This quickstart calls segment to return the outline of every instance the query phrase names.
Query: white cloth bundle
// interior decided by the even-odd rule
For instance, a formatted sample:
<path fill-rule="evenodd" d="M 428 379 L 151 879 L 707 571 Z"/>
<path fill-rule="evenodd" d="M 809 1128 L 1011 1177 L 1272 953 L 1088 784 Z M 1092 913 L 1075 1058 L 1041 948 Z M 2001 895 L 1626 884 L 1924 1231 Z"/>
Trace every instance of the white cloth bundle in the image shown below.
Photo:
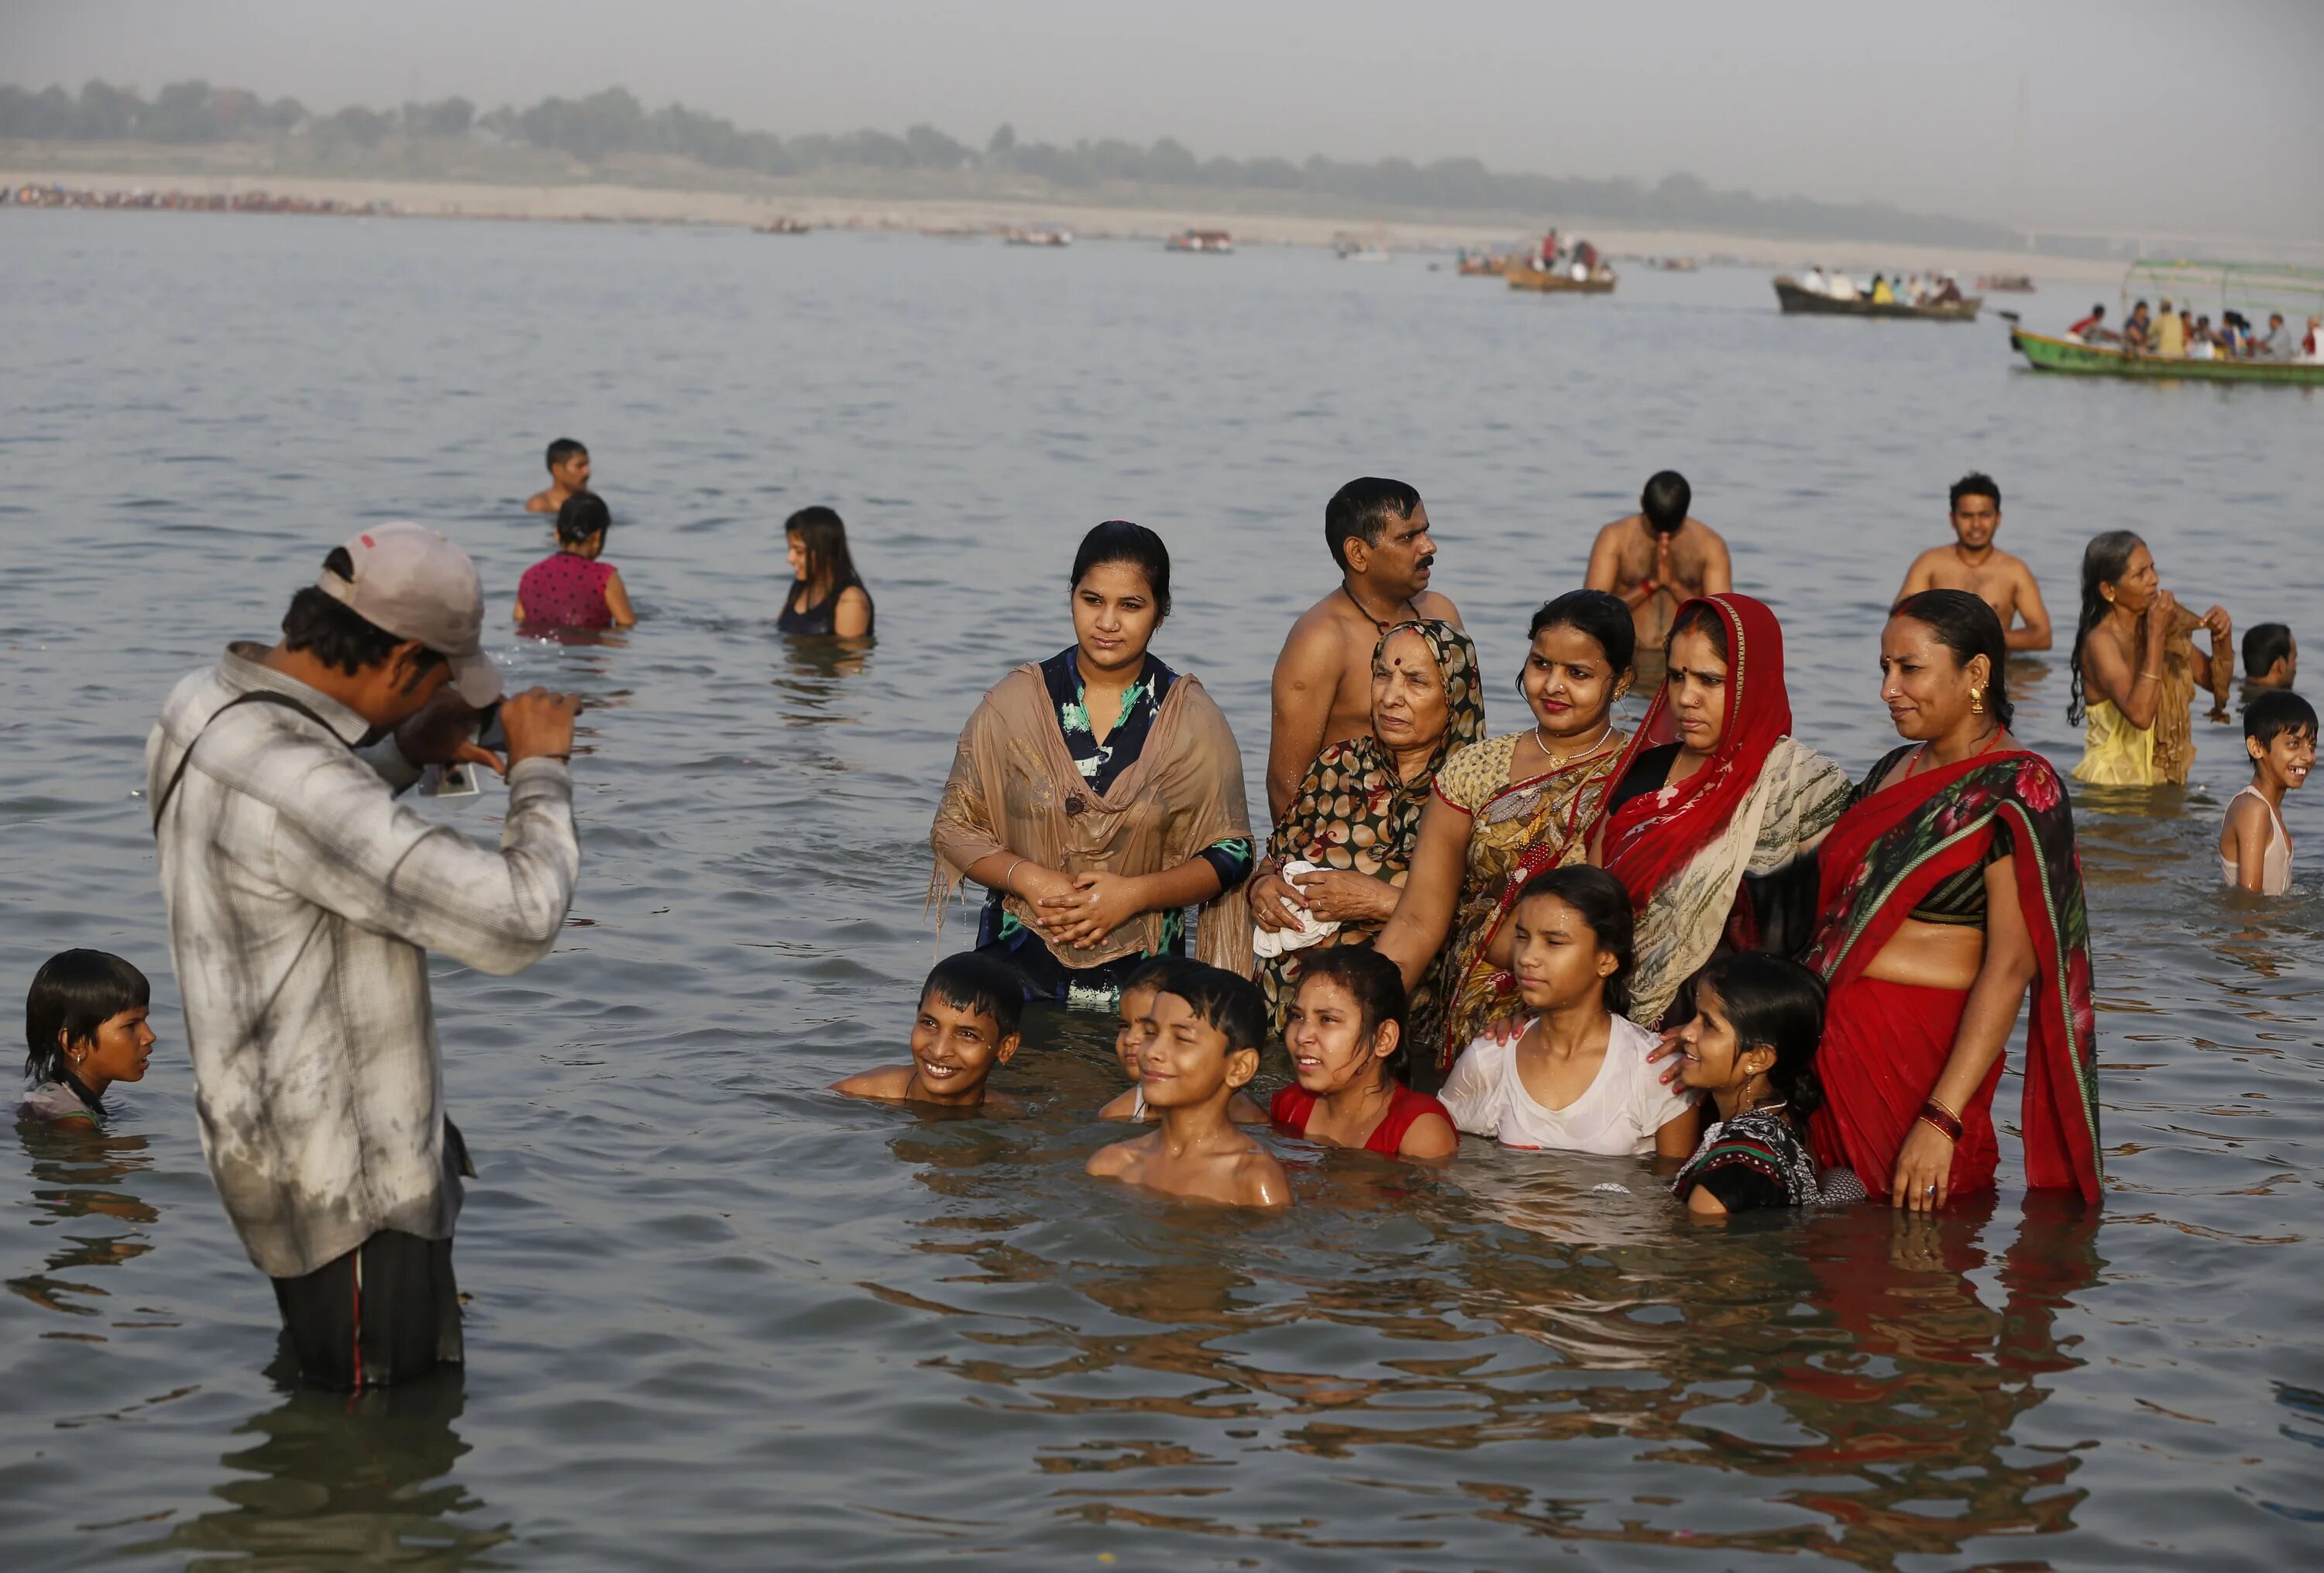
<path fill-rule="evenodd" d="M 1258 957 L 1269 958 L 1317 944 L 1338 930 L 1340 921 L 1319 920 L 1304 907 L 1296 909 L 1299 923 L 1297 928 L 1274 930 L 1254 926 L 1253 948 Z M 1305 860 L 1295 860 L 1283 865 L 1278 876 L 1296 887 L 1300 874 L 1323 872 Z"/>

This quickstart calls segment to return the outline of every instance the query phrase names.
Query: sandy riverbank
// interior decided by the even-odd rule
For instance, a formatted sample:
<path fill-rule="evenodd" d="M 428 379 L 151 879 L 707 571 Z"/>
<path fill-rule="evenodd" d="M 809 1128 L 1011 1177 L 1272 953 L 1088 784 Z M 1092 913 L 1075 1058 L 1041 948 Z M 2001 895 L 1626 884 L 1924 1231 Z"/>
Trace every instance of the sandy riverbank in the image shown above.
<path fill-rule="evenodd" d="M 986 199 L 883 199 L 666 189 L 610 184 L 490 184 L 423 180 L 211 174 L 162 175 L 19 168 L 0 169 L 0 182 L 56 184 L 92 190 L 168 190 L 189 193 L 267 192 L 352 205 L 383 201 L 411 217 L 755 225 L 783 216 L 812 226 L 903 230 L 987 229 L 1047 222 L 1063 223 L 1084 236 L 1157 239 L 1185 227 L 1227 228 L 1244 245 L 1322 245 L 1351 230 L 1393 249 L 1436 250 L 1508 245 L 1527 237 L 1529 227 L 1504 215 L 1436 222 L 1259 215 L 1193 207 L 1148 208 Z M 1987 272 L 2031 272 L 2052 281 L 2116 282 L 2122 273 L 2116 263 L 1880 243 L 1803 242 L 1702 232 L 1630 230 L 1579 223 L 1568 226 L 1611 254 L 1721 256 L 1773 269 L 1800 267 L 1811 260 L 1868 273 L 1875 270 L 1951 271 L 1966 282 Z"/>

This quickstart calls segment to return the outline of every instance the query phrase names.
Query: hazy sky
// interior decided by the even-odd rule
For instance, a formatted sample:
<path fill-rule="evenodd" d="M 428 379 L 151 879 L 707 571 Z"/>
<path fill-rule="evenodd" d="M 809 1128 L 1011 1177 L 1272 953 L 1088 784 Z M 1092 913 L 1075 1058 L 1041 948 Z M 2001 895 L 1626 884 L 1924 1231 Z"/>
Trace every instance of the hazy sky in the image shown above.
<path fill-rule="evenodd" d="M 37 86 L 97 76 L 145 88 L 187 75 L 300 98 L 313 108 L 463 94 L 484 106 L 624 84 L 654 106 L 673 97 L 779 134 L 931 123 L 976 143 L 1005 119 L 1025 138 L 1175 135 L 1201 153 L 1481 158 L 1499 170 L 1655 179 L 1678 169 L 1764 193 L 1859 199 L 2052 227 L 2324 239 L 2324 0 L 1948 0 L 1942 4 L 1699 0 L 1565 5 L 1541 0 L 1179 0 L 1161 5 L 1102 0 L 0 0 L 0 79 Z"/>

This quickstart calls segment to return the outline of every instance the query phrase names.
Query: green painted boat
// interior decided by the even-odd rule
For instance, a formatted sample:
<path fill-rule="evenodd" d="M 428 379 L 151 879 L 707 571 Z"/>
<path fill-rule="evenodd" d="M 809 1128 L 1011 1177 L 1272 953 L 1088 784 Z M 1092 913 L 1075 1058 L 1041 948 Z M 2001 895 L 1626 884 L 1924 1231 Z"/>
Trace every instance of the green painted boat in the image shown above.
<path fill-rule="evenodd" d="M 2208 360 L 2129 355 L 2116 347 L 2086 345 L 2071 339 L 2045 337 L 2013 328 L 2010 336 L 2012 349 L 2024 354 L 2033 370 L 2076 375 L 2137 377 L 2151 380 L 2190 380 L 2324 386 L 2324 362 L 2219 358 Z"/>
<path fill-rule="evenodd" d="M 2263 264 L 2141 260 L 2127 268 L 2120 293 L 2126 320 L 2135 299 L 2143 305 L 2149 299 L 2206 313 L 2224 324 L 2232 310 L 2257 329 L 2272 311 L 2286 318 L 2285 347 L 2273 355 L 2231 356 L 2223 348 L 2211 358 L 2157 356 L 2123 348 L 2118 342 L 2099 343 L 2025 331 L 2016 313 L 2008 311 L 2011 349 L 2024 356 L 2032 370 L 2070 375 L 2324 387 L 2324 363 L 2305 358 L 2297 347 L 2308 320 L 2324 309 L 2324 270 Z"/>

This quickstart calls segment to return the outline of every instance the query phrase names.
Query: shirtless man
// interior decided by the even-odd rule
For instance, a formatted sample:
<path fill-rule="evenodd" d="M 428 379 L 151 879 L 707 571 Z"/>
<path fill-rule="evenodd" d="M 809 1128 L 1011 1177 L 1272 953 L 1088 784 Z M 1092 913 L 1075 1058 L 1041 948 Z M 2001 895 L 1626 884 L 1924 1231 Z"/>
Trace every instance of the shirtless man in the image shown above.
<path fill-rule="evenodd" d="M 526 512 L 557 514 L 569 495 L 587 491 L 591 473 L 589 453 L 578 440 L 561 437 L 549 444 L 545 457 L 552 485 L 528 499 Z"/>
<path fill-rule="evenodd" d="M 1678 472 L 1666 470 L 1652 476 L 1641 494 L 1640 512 L 1604 526 L 1598 534 L 1589 560 L 1584 588 L 1613 592 L 1630 606 L 1640 652 L 1660 652 L 1680 605 L 1695 597 L 1726 592 L 1733 588 L 1729 551 L 1721 536 L 1687 514 L 1692 498 L 1689 483 Z"/>
<path fill-rule="evenodd" d="M 1328 744 L 1369 734 L 1372 656 L 1382 631 L 1396 623 L 1416 618 L 1442 620 L 1458 628 L 1462 622 L 1451 600 L 1428 589 L 1435 550 L 1427 513 L 1416 490 L 1401 481 L 1363 477 L 1342 486 L 1326 506 L 1326 544 L 1342 570 L 1341 586 L 1302 615 L 1287 635 L 1274 669 L 1267 788 L 1271 817 L 1280 818 L 1317 754 Z"/>
<path fill-rule="evenodd" d="M 2053 644 L 2051 620 L 2034 577 L 2022 560 L 1995 548 L 1993 541 L 2001 519 L 1998 485 L 1983 473 L 1971 473 L 1952 485 L 1950 494 L 1950 516 L 1957 541 L 1953 545 L 1929 549 L 1915 558 L 1895 601 L 1930 588 L 1960 589 L 1978 595 L 1991 606 L 2001 621 L 2010 652 L 2048 651 Z"/>

